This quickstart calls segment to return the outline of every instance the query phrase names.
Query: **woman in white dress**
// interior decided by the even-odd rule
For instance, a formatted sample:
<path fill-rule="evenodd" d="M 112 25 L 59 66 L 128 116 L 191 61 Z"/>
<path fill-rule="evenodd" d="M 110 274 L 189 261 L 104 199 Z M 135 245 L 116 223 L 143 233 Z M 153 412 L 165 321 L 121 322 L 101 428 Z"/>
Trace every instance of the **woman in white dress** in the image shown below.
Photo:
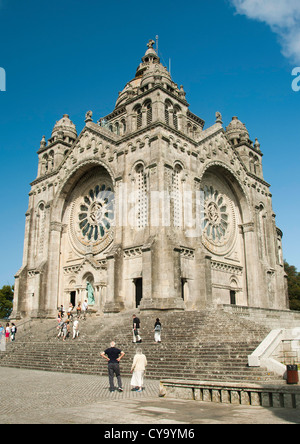
<path fill-rule="evenodd" d="M 137 390 L 135 391 L 141 392 L 143 387 L 143 381 L 147 364 L 147 360 L 145 355 L 142 353 L 142 349 L 137 347 L 136 354 L 134 357 L 132 366 L 131 371 L 133 373 L 131 381 L 132 390 Z"/>

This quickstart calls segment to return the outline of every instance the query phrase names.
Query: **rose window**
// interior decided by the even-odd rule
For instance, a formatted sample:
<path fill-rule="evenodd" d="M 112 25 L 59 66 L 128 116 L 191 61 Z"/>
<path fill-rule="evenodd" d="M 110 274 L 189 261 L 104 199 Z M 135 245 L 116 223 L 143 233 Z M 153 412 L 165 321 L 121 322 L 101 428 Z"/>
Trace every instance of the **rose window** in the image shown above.
<path fill-rule="evenodd" d="M 233 224 L 235 218 L 232 204 L 228 197 L 224 194 L 222 194 L 212 186 L 205 185 L 201 191 L 202 200 L 201 205 L 201 216 L 202 238 L 204 243 L 207 248 L 216 253 L 222 253 L 217 249 L 226 245 L 227 245 L 234 235 Z"/>
<path fill-rule="evenodd" d="M 96 241 L 101 240 L 111 228 L 114 217 L 114 195 L 110 187 L 109 188 L 104 184 L 101 186 L 97 185 L 95 188 L 90 190 L 88 194 L 84 197 L 82 203 L 81 201 L 78 217 L 79 228 L 83 237 L 90 241 Z"/>

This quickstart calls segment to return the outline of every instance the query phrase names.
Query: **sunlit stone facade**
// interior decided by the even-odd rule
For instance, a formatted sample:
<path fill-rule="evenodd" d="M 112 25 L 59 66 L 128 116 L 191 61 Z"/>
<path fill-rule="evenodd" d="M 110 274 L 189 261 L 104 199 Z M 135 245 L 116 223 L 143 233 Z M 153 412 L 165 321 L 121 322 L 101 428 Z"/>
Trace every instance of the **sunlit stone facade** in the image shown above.
<path fill-rule="evenodd" d="M 43 136 L 38 153 L 38 177 L 32 182 L 26 219 L 23 264 L 16 276 L 15 285 L 14 316 L 55 316 L 59 305 L 69 306 L 89 298 L 89 306 L 96 314 L 116 312 L 137 307 L 143 309 L 198 310 L 220 304 L 225 304 L 282 309 L 288 308 L 281 242 L 282 233 L 276 226 L 269 185 L 263 178 L 262 153 L 258 140 L 252 141 L 244 124 L 235 116 L 226 128 L 218 111 L 214 125 L 205 129 L 205 122 L 190 111 L 184 89 L 173 82 L 169 71 L 162 65 L 151 40 L 135 76 L 120 93 L 112 113 L 94 122 L 92 111 L 87 112 L 83 130 L 79 133 L 67 114 L 57 122 L 48 143 Z"/>

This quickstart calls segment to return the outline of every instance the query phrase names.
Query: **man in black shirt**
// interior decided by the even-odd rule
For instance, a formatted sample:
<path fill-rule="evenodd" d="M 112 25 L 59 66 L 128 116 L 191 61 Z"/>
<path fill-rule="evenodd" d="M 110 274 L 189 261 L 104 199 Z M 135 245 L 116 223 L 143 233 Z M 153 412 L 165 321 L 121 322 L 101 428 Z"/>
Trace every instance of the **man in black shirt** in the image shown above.
<path fill-rule="evenodd" d="M 114 382 L 114 374 L 116 375 L 118 382 L 118 389 L 121 393 L 123 391 L 121 378 L 120 374 L 120 370 L 119 363 L 125 354 L 124 352 L 119 349 L 115 347 L 115 342 L 111 342 L 111 347 L 102 352 L 101 355 L 104 358 L 108 361 L 108 371 L 109 377 L 110 391 L 113 392 L 115 391 Z"/>
<path fill-rule="evenodd" d="M 134 313 L 133 318 L 133 343 L 141 343 L 142 341 L 142 340 L 139 334 L 140 324 L 140 320 Z"/>

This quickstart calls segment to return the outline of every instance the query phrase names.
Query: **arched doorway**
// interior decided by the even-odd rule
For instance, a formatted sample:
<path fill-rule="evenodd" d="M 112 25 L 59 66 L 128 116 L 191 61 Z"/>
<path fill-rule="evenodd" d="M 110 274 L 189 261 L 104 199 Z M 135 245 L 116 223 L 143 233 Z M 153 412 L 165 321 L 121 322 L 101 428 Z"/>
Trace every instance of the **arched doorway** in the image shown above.
<path fill-rule="evenodd" d="M 105 259 L 105 253 L 111 247 L 114 237 L 114 190 L 113 181 L 109 172 L 102 166 L 90 165 L 89 170 L 85 171 L 87 166 L 81 168 L 83 174 L 79 176 L 79 169 L 66 184 L 62 196 L 68 191 L 64 201 L 57 202 L 57 206 L 61 205 L 61 231 L 59 253 L 59 260 L 54 265 L 58 267 L 58 295 L 65 294 L 68 284 L 68 276 L 73 275 L 76 279 L 76 287 L 69 293 L 70 303 L 87 300 L 90 306 L 96 305 L 99 310 L 99 284 L 107 282 L 105 264 L 101 264 Z M 79 279 L 81 274 L 90 268 L 91 272 Z"/>
<path fill-rule="evenodd" d="M 135 307 L 138 308 L 141 302 L 143 295 L 143 279 L 141 278 L 136 278 L 135 280 L 134 278 L 135 290 Z"/>

